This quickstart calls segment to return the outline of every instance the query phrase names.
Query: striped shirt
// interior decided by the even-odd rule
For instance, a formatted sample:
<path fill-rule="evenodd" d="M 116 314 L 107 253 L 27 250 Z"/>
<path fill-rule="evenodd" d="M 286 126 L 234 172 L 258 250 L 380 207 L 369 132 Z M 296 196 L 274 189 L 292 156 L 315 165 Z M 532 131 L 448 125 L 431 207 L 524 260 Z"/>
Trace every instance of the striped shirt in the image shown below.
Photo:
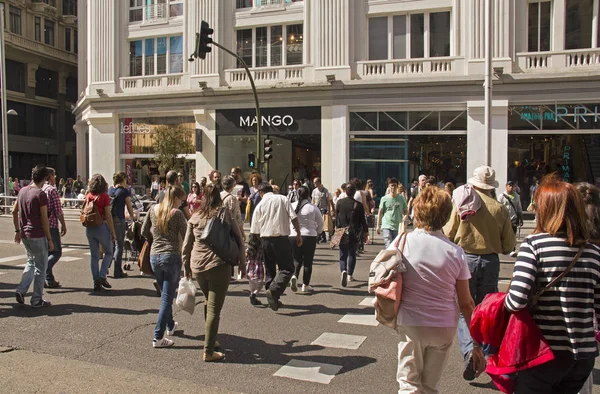
<path fill-rule="evenodd" d="M 594 334 L 594 318 L 600 318 L 600 247 L 588 243 L 576 264 L 557 286 L 547 290 L 541 295 L 533 313 L 533 317 L 554 352 L 570 356 L 575 360 L 592 358 L 598 356 L 598 350 Z M 539 291 L 567 268 L 578 251 L 580 247 L 569 247 L 563 238 L 552 236 L 546 233 L 529 235 L 521 245 L 515 265 L 512 282 L 505 303 L 507 309 L 514 312 L 526 308 L 528 300 L 534 291 Z M 532 290 L 535 280 L 536 288 Z"/>

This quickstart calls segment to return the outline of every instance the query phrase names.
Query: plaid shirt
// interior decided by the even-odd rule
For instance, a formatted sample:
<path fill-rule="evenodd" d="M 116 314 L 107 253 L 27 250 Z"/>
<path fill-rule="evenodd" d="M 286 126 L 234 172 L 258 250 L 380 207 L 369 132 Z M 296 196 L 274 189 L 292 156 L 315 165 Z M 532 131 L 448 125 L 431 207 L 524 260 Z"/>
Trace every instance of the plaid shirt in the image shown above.
<path fill-rule="evenodd" d="M 58 229 L 58 219 L 63 213 L 61 204 L 61 200 L 58 192 L 56 188 L 48 183 L 46 183 L 42 189 L 46 194 L 48 199 L 48 211 L 49 227 Z"/>

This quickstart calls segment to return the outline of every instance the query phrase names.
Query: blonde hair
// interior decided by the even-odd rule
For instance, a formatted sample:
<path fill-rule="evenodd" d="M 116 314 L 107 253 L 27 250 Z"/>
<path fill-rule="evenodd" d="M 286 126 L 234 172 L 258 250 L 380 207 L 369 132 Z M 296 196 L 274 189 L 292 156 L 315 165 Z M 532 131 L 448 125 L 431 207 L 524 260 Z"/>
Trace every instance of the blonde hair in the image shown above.
<path fill-rule="evenodd" d="M 415 228 L 421 228 L 430 231 L 436 231 L 441 229 L 449 219 L 453 208 L 450 196 L 441 189 L 436 186 L 431 186 L 422 190 L 418 195 L 414 203 L 414 224 Z"/>
<path fill-rule="evenodd" d="M 185 193 L 183 189 L 179 186 L 168 186 L 164 192 L 164 197 L 162 201 L 158 207 L 156 228 L 163 234 L 168 234 L 168 222 L 171 217 L 170 212 L 174 209 L 180 208 L 177 206 L 175 206 L 175 199 L 178 198 L 181 200 L 185 199 Z"/>

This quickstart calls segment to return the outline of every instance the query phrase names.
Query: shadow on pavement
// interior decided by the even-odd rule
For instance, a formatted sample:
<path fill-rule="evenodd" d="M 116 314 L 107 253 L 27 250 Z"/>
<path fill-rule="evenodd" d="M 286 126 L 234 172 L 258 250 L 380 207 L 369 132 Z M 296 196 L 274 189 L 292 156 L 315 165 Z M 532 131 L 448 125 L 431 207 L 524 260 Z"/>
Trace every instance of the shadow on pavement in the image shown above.
<path fill-rule="evenodd" d="M 108 314 L 129 315 L 137 315 L 158 314 L 158 309 L 135 310 L 111 307 L 97 307 L 88 305 L 76 304 L 54 304 L 50 307 L 38 308 L 35 309 L 28 305 L 20 305 L 15 302 L 10 304 L 4 303 L 0 303 L 0 317 L 7 317 L 11 316 L 23 318 L 33 318 L 41 316 L 47 317 L 64 316 L 73 314 L 90 313 Z"/>
<path fill-rule="evenodd" d="M 307 315 L 326 314 L 330 314 L 334 315 L 343 316 L 347 314 L 364 314 L 366 309 L 356 308 L 330 308 L 326 306 L 318 304 L 308 305 L 288 305 L 284 304 L 278 311 L 278 315 L 292 317 Z M 289 310 L 294 310 L 297 312 L 285 313 Z"/>

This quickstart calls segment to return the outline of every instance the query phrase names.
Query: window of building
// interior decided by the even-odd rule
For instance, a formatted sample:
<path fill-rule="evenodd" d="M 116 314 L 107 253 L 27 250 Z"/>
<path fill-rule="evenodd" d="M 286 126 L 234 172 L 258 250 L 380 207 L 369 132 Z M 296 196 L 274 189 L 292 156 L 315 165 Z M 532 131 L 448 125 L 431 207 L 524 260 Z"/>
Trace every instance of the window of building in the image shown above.
<path fill-rule="evenodd" d="M 252 45 L 252 29 L 243 29 L 241 30 L 237 30 L 236 35 L 237 40 L 236 45 L 236 49 L 237 53 L 249 67 L 253 67 L 252 57 L 253 59 L 252 52 L 253 52 Z M 243 68 L 242 64 L 238 61 L 237 68 Z"/>
<path fill-rule="evenodd" d="M 36 16 L 34 19 L 35 21 L 35 40 L 39 42 L 41 41 L 41 18 Z"/>
<path fill-rule="evenodd" d="M 131 41 L 129 54 L 130 64 L 129 76 L 158 75 L 176 73 L 183 73 L 183 36 L 172 36 L 170 37 L 160 37 Z"/>
<path fill-rule="evenodd" d="M 393 17 L 393 50 L 392 54 L 394 59 L 403 59 L 407 57 L 407 15 L 398 15 Z M 386 42 L 386 55 L 383 59 L 387 59 L 387 39 Z M 386 26 L 387 29 L 387 23 Z"/>
<path fill-rule="evenodd" d="M 282 65 L 282 59 L 283 37 L 283 26 L 271 26 L 270 31 L 271 35 L 270 38 L 271 62 L 271 66 L 278 66 Z"/>
<path fill-rule="evenodd" d="M 253 5 L 253 0 L 236 0 L 236 9 L 251 8 Z"/>
<path fill-rule="evenodd" d="M 78 98 L 78 82 L 76 77 L 73 77 L 69 76 L 66 80 L 66 97 L 67 101 L 74 103 L 77 102 Z"/>
<path fill-rule="evenodd" d="M 236 31 L 236 46 L 237 54 L 247 63 L 249 67 L 269 67 L 285 65 L 294 65 L 303 63 L 303 24 L 296 24 L 294 25 L 278 25 L 267 27 L 259 27 L 252 29 L 241 29 Z M 239 68 L 243 67 L 238 60 L 237 66 Z"/>
<path fill-rule="evenodd" d="M 565 50 L 573 49 L 592 48 L 592 29 L 594 12 L 593 11 L 593 0 L 566 0 L 565 7 L 566 7 L 565 18 Z"/>
<path fill-rule="evenodd" d="M 62 11 L 63 15 L 70 15 L 77 16 L 77 0 L 63 0 L 62 5 L 63 5 L 63 9 Z"/>
<path fill-rule="evenodd" d="M 129 18 L 129 22 L 138 22 L 143 20 L 143 10 L 144 0 L 130 0 Z"/>
<path fill-rule="evenodd" d="M 44 22 L 44 43 L 48 45 L 54 46 L 55 44 L 54 36 L 55 30 L 55 22 L 51 21 L 52 20 L 45 19 Z"/>
<path fill-rule="evenodd" d="M 388 58 L 388 16 L 384 17 L 380 17 L 370 18 L 368 27 L 369 33 L 369 60 L 382 60 Z"/>
<path fill-rule="evenodd" d="M 129 0 L 129 23 L 146 21 L 148 22 L 160 20 L 166 20 L 170 17 L 179 17 L 183 15 L 184 9 L 184 0 Z"/>
<path fill-rule="evenodd" d="M 6 79 L 7 89 L 12 91 L 21 92 L 25 92 L 26 75 L 25 77 L 26 67 L 24 63 L 6 59 Z"/>
<path fill-rule="evenodd" d="M 17 115 L 7 116 L 7 126 L 9 134 L 26 136 L 26 128 L 27 115 L 26 111 L 27 105 L 19 102 L 7 101 L 7 110 L 15 110 L 17 113 Z M 7 85 L 8 87 L 8 80 Z"/>
<path fill-rule="evenodd" d="M 550 51 L 551 30 L 551 1 L 537 1 L 529 3 L 528 16 L 528 52 Z"/>
<path fill-rule="evenodd" d="M 429 43 L 430 57 L 442 57 L 450 55 L 450 12 L 437 12 L 429 14 Z"/>
<path fill-rule="evenodd" d="M 268 66 L 268 50 L 267 27 L 257 27 L 256 30 L 256 60 L 255 67 L 264 67 Z"/>
<path fill-rule="evenodd" d="M 58 73 L 41 67 L 39 67 L 36 72 L 36 82 L 35 95 L 38 96 L 54 99 L 57 99 L 58 93 Z"/>
<path fill-rule="evenodd" d="M 73 42 L 74 42 L 73 47 L 73 51 L 76 55 L 78 52 L 78 30 L 76 29 L 74 29 L 73 34 Z"/>
<path fill-rule="evenodd" d="M 175 17 L 182 16 L 183 14 L 183 9 L 184 5 L 183 4 L 183 0 L 175 1 L 171 0 L 169 6 L 169 16 L 171 17 Z"/>
<path fill-rule="evenodd" d="M 9 8 L 10 19 L 9 22 L 10 32 L 14 33 L 15 34 L 21 35 L 21 9 L 13 6 L 11 5 Z"/>
<path fill-rule="evenodd" d="M 287 65 L 297 65 L 303 63 L 303 24 L 298 24 L 294 25 L 287 25 Z"/>
<path fill-rule="evenodd" d="M 58 112 L 54 109 L 38 106 L 30 106 L 31 110 L 32 116 L 33 129 L 36 137 L 47 138 L 56 138 L 56 126 L 57 118 L 56 113 Z"/>
<path fill-rule="evenodd" d="M 67 28 L 69 27 L 65 28 L 65 50 L 69 52 L 71 51 L 71 28 Z"/>

